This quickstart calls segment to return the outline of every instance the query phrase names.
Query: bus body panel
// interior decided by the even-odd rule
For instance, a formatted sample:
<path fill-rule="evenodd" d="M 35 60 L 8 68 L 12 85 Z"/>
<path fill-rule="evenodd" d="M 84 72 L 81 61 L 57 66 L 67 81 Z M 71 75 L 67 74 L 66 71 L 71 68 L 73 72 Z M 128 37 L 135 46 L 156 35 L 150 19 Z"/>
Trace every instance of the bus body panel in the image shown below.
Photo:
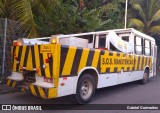
<path fill-rule="evenodd" d="M 88 69 L 93 70 L 97 73 L 98 79 L 97 88 L 101 88 L 120 84 L 134 81 L 143 79 L 143 74 L 146 68 L 149 68 L 149 78 L 153 76 L 155 70 L 154 66 L 155 64 L 156 52 L 149 55 L 151 56 L 142 55 L 138 55 L 133 52 L 127 53 L 113 51 L 101 48 L 88 48 L 72 46 L 57 44 L 43 44 L 39 45 L 35 44 L 34 45 L 12 46 L 12 72 L 11 76 L 9 76 L 7 81 L 7 85 L 11 87 L 21 87 L 21 91 L 27 91 L 25 87 L 28 87 L 30 92 L 34 95 L 46 99 L 59 97 L 68 95 L 75 94 L 79 77 L 83 76 L 83 72 Z M 26 79 L 32 81 L 25 84 Z M 154 46 L 151 51 L 156 51 Z M 53 80 L 50 84 L 48 80 Z M 152 42 L 153 45 L 156 44 Z M 30 74 L 32 79 L 30 79 Z M 34 77 L 34 82 L 32 80 Z M 134 38 L 134 34 L 132 37 Z M 134 48 L 134 43 L 133 46 Z"/>

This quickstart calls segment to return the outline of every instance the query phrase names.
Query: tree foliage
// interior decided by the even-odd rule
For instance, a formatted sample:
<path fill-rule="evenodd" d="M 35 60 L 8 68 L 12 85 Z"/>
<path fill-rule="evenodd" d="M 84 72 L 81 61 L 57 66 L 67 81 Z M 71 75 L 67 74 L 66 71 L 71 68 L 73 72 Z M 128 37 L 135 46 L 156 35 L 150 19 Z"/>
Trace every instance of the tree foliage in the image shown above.
<path fill-rule="evenodd" d="M 134 1 L 132 0 L 132 11 L 133 15 L 132 16 L 129 20 L 128 25 L 129 27 L 133 27 L 147 34 L 151 35 L 155 34 L 159 34 L 160 32 L 160 23 L 159 25 L 160 17 L 160 0 L 134 0 Z"/>
<path fill-rule="evenodd" d="M 124 17 L 125 11 L 124 7 L 125 5 L 125 1 L 123 0 L 105 0 L 104 4 L 103 2 L 104 5 L 102 7 L 102 11 L 104 8 L 103 14 L 101 18 L 104 20 L 107 20 L 108 22 L 108 23 L 100 29 L 104 30 L 113 29 L 123 28 L 124 26 Z"/>
<path fill-rule="evenodd" d="M 28 38 L 40 37 L 45 36 L 49 36 L 55 34 L 63 34 L 74 33 L 94 31 L 101 30 L 124 28 L 125 1 L 126 0 L 0 0 L 0 16 L 3 18 L 7 18 L 18 21 L 22 25 L 18 28 L 29 36 Z M 133 27 L 147 34 L 151 35 L 156 34 L 160 35 L 160 23 L 159 25 L 160 19 L 160 0 L 129 0 L 128 9 L 128 27 Z"/>
<path fill-rule="evenodd" d="M 48 11 L 44 17 L 40 16 L 37 16 L 36 20 L 39 27 L 38 27 L 41 34 L 42 35 L 52 35 L 53 33 L 56 34 L 62 34 L 73 33 L 86 32 L 98 30 L 104 25 L 108 22 L 105 20 L 102 21 L 101 16 L 102 12 L 101 7 L 96 6 L 92 8 L 92 4 L 91 7 L 87 7 L 88 3 L 87 2 L 86 4 L 84 0 L 84 6 L 81 10 L 79 10 L 80 4 L 78 1 L 73 1 L 75 0 L 72 1 L 63 1 L 59 2 L 59 5 L 54 8 L 50 7 L 48 10 Z M 96 8 L 97 7 L 99 8 Z"/>

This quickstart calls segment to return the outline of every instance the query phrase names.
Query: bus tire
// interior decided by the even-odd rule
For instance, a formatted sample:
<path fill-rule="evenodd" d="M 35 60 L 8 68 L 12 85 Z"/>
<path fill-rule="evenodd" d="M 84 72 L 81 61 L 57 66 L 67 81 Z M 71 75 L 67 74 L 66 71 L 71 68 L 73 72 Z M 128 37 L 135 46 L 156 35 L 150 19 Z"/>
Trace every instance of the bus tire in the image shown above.
<path fill-rule="evenodd" d="M 149 76 L 149 71 L 147 70 L 145 70 L 143 75 L 143 79 L 141 80 L 141 84 L 146 84 L 148 82 Z"/>
<path fill-rule="evenodd" d="M 91 100 L 95 93 L 95 87 L 96 85 L 94 77 L 89 74 L 83 74 L 80 78 L 77 85 L 76 95 L 75 95 L 77 103 L 80 104 L 87 104 Z"/>

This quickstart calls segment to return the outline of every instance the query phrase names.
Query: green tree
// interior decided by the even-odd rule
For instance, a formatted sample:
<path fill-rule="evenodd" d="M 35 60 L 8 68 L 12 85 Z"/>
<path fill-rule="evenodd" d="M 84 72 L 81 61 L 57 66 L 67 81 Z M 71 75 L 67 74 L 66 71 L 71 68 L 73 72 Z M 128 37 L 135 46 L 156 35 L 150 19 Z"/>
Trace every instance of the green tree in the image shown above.
<path fill-rule="evenodd" d="M 159 24 L 160 18 L 160 0 L 133 0 L 131 1 L 132 3 L 132 15 L 128 22 L 128 27 L 133 27 L 149 35 L 158 34 L 160 34 L 160 22 Z"/>
<path fill-rule="evenodd" d="M 73 0 L 74 1 L 63 1 L 59 2 L 59 6 L 58 4 L 55 8 L 51 7 L 49 9 L 45 16 L 37 16 L 36 21 L 41 35 L 45 36 L 49 36 L 53 34 L 63 34 L 74 33 L 85 32 L 94 31 L 99 29 L 107 22 L 101 20 L 101 7 L 90 9 L 86 8 L 86 6 L 83 7 L 82 10 L 79 10 L 79 4 L 78 0 L 77 2 Z"/>
<path fill-rule="evenodd" d="M 116 29 L 123 28 L 124 26 L 124 16 L 125 12 L 124 14 L 125 8 L 124 10 L 125 6 L 124 8 L 125 4 L 125 1 L 123 0 L 103 0 L 105 1 L 102 6 L 102 10 L 103 10 L 105 11 L 100 11 L 103 13 L 101 18 L 103 19 L 101 20 L 105 20 L 109 22 L 104 26 L 102 26 L 104 27 L 100 29 L 104 30 L 111 29 Z"/>
<path fill-rule="evenodd" d="M 45 12 L 46 14 L 47 7 L 51 5 L 53 6 L 58 3 L 57 0 L 0 0 L 0 16 L 3 17 L 18 21 L 19 22 L 21 23 L 21 26 L 18 28 L 25 32 L 24 33 L 28 34 L 28 37 L 38 37 L 39 35 L 37 29 L 37 25 L 35 21 L 35 14 L 40 14 L 44 16 Z"/>

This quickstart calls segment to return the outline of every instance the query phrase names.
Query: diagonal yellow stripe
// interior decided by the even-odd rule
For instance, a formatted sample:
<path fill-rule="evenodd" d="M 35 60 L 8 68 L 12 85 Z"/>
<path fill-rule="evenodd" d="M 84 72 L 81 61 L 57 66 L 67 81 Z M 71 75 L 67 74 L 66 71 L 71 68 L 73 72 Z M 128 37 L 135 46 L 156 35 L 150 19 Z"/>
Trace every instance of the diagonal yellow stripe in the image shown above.
<path fill-rule="evenodd" d="M 149 66 L 149 57 L 147 57 L 147 60 L 146 65 Z"/>
<path fill-rule="evenodd" d="M 23 46 L 22 53 L 20 61 L 20 65 L 19 68 L 23 67 L 25 54 L 26 52 L 26 46 Z"/>
<path fill-rule="evenodd" d="M 135 63 L 134 70 L 137 70 L 138 64 L 138 56 L 135 56 Z"/>
<path fill-rule="evenodd" d="M 31 47 L 30 46 L 28 55 L 27 58 L 28 56 L 27 61 L 26 70 L 33 70 L 32 59 Z"/>
<path fill-rule="evenodd" d="M 100 50 L 95 50 L 94 56 L 92 62 L 92 67 L 98 68 L 97 67 L 99 59 L 100 51 Z"/>
<path fill-rule="evenodd" d="M 16 85 L 16 81 L 13 81 L 12 85 L 13 89 Z"/>
<path fill-rule="evenodd" d="M 143 64 L 142 63 L 142 57 L 144 56 L 140 56 L 139 66 L 139 70 L 143 70 L 141 69 Z"/>
<path fill-rule="evenodd" d="M 150 65 L 149 63 L 150 66 L 151 71 L 152 69 L 152 57 L 150 57 Z"/>
<path fill-rule="evenodd" d="M 46 96 L 42 88 L 38 86 L 37 85 L 39 93 L 42 98 L 46 98 Z"/>
<path fill-rule="evenodd" d="M 15 55 L 14 58 L 13 64 L 14 62 L 13 67 L 13 71 L 16 71 L 17 61 L 15 58 L 16 57 L 18 57 L 19 47 L 20 46 L 16 46 L 15 54 L 14 52 L 13 55 Z"/>
<path fill-rule="evenodd" d="M 48 94 L 47 97 L 48 99 L 52 98 L 57 97 L 57 89 L 55 88 L 49 88 L 47 94 Z"/>
<path fill-rule="evenodd" d="M 7 86 L 10 86 L 11 80 L 9 78 L 7 81 Z"/>
<path fill-rule="evenodd" d="M 146 65 L 146 57 L 144 57 L 143 68 L 144 69 Z"/>
<path fill-rule="evenodd" d="M 89 49 L 85 48 L 84 47 L 82 54 L 79 66 L 78 71 L 78 72 L 83 68 L 85 67 L 87 62 L 89 51 Z"/>
<path fill-rule="evenodd" d="M 72 46 L 69 47 L 69 48 L 65 62 L 62 73 L 62 77 L 64 75 L 70 75 L 70 74 L 72 67 L 75 55 L 76 51 L 76 47 Z"/>
<path fill-rule="evenodd" d="M 37 96 L 36 92 L 33 85 L 31 85 L 29 86 L 32 94 L 36 96 Z"/>

